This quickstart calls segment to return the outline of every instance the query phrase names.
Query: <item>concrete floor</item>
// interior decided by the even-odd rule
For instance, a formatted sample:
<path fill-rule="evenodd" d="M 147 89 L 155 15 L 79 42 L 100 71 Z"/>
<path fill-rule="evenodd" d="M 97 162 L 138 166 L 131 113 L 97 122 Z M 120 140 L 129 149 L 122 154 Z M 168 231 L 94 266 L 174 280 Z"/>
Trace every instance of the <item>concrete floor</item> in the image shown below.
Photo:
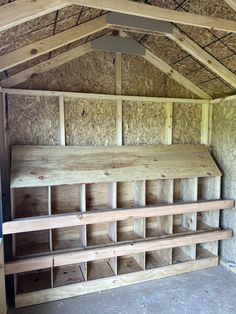
<path fill-rule="evenodd" d="M 75 314 L 81 313 L 86 314 L 148 314 L 154 313 L 163 314 L 209 314 L 207 313 L 221 314 L 236 313 L 236 275 L 226 270 L 222 267 L 207 269 L 177 276 L 115 289 L 107 291 L 54 302 L 16 310 L 9 311 L 12 314 Z"/>

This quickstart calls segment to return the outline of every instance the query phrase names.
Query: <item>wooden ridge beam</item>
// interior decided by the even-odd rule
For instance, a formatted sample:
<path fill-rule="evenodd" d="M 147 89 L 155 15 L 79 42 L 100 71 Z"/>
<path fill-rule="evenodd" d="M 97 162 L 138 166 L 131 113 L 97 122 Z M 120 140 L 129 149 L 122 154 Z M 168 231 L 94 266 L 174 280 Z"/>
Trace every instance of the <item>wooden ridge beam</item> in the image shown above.
<path fill-rule="evenodd" d="M 104 15 L 82 24 L 51 36 L 10 52 L 0 56 L 0 72 L 35 58 L 46 53 L 54 50 L 73 42 L 86 37 L 97 32 L 107 28 L 106 16 Z"/>
<path fill-rule="evenodd" d="M 236 75 L 228 69 L 222 64 L 192 40 L 187 36 L 181 32 L 176 28 L 175 28 L 173 33 L 171 34 L 167 34 L 165 35 L 179 45 L 182 49 L 186 51 L 200 62 L 203 64 L 208 68 L 214 73 L 225 81 L 230 85 L 235 88 L 236 88 Z"/>
<path fill-rule="evenodd" d="M 104 247 L 82 250 L 66 253 L 56 254 L 52 254 L 45 256 L 14 261 L 5 264 L 5 275 L 14 274 L 46 268 L 63 266 L 75 264 L 83 262 L 93 261 L 115 257 L 135 254 L 147 251 L 153 251 L 193 244 L 203 243 L 232 238 L 232 230 L 217 230 L 213 231 L 191 234 L 171 236 L 167 236 L 162 238 L 149 239 L 122 244 L 110 245 Z"/>
<path fill-rule="evenodd" d="M 102 9 L 102 10 L 115 12 L 148 18 L 152 19 L 165 21 L 182 24 L 196 26 L 213 30 L 217 30 L 236 33 L 236 22 L 217 18 L 213 17 L 190 13 L 186 12 L 182 12 L 174 10 L 162 8 L 155 6 L 135 2 L 126 0 L 113 1 L 107 0 L 66 0 L 65 2 L 68 4 L 75 4 L 93 8 Z"/>
<path fill-rule="evenodd" d="M 126 209 L 98 210 L 81 213 L 64 214 L 18 219 L 3 223 L 3 235 L 43 230 L 76 226 L 89 224 L 102 223 L 114 221 L 122 221 L 122 220 L 139 218 L 160 216 L 173 215 L 187 213 L 207 211 L 234 208 L 234 200 L 215 200 L 213 201 L 202 201 L 186 203 L 161 205 L 157 206 L 144 206 L 136 208 Z"/>
<path fill-rule="evenodd" d="M 236 11 L 236 0 L 225 0 L 226 3 L 235 11 Z"/>
<path fill-rule="evenodd" d="M 0 13 L 0 32 L 8 29 L 15 26 L 33 19 L 62 8 L 68 6 L 69 4 L 61 0 L 55 0 L 51 1 L 45 0 L 39 0 L 35 1 L 29 0 L 18 0 L 1 6 Z"/>
<path fill-rule="evenodd" d="M 90 42 L 70 50 L 56 56 L 56 57 L 49 59 L 18 73 L 7 78 L 1 81 L 0 80 L 0 85 L 3 87 L 12 87 L 17 85 L 37 76 L 38 74 L 46 72 L 55 68 L 59 66 L 77 58 L 91 51 L 92 51 Z"/>

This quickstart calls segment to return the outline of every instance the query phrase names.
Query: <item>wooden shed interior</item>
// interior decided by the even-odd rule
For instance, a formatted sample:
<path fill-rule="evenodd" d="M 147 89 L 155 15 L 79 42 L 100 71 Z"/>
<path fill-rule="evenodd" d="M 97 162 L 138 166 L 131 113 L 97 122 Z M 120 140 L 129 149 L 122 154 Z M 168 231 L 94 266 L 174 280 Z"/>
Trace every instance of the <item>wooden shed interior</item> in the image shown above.
<path fill-rule="evenodd" d="M 12 297 L 17 308 L 113 288 L 215 266 L 220 263 L 236 274 L 236 213 L 235 209 L 236 185 L 236 0 L 116 0 L 52 0 L 0 0 L 0 153 L 1 187 L 0 238 L 0 314 L 6 314 L 6 294 Z"/>

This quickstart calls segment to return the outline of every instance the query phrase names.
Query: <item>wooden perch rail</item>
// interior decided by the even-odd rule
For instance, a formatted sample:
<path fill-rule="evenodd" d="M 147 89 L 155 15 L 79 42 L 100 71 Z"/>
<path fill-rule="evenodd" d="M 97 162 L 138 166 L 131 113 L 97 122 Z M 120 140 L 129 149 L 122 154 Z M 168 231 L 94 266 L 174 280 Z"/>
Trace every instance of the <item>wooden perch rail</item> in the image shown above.
<path fill-rule="evenodd" d="M 229 239 L 232 235 L 232 230 L 219 230 L 200 233 L 160 238 L 150 240 L 146 239 L 146 240 L 123 244 L 110 245 L 106 247 L 88 249 L 66 253 L 58 254 L 53 254 L 46 256 L 10 262 L 5 264 L 5 274 L 7 275 L 48 268 L 74 264 L 83 262 L 92 261 L 114 257 L 140 253 L 140 252 L 161 250 L 164 249 L 171 248 L 200 243 L 204 243 L 218 240 Z"/>
<path fill-rule="evenodd" d="M 201 212 L 215 210 L 225 209 L 234 207 L 234 200 L 216 200 L 214 201 L 204 201 L 176 204 L 168 204 L 156 206 L 145 206 L 137 208 L 128 209 L 96 210 L 82 213 L 62 214 L 48 216 L 29 218 L 18 219 L 3 223 L 3 235 L 25 232 L 44 230 L 50 229 L 61 228 L 106 222 L 117 221 L 128 219 L 172 215 L 195 212 Z"/>

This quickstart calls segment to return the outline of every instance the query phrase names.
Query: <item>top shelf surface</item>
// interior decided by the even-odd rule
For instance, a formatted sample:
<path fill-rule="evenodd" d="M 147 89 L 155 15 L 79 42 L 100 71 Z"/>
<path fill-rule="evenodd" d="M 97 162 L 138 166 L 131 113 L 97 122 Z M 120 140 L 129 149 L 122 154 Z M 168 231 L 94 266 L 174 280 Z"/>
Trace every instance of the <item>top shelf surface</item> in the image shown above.
<path fill-rule="evenodd" d="M 218 168 L 205 145 L 198 145 L 183 144 L 179 145 L 161 145 L 100 147 L 50 146 L 13 146 L 12 151 L 11 184 L 12 188 L 24 187 L 51 186 L 66 184 L 95 183 L 98 182 L 116 182 L 138 180 L 147 180 L 196 177 L 220 176 L 221 174 Z"/>

